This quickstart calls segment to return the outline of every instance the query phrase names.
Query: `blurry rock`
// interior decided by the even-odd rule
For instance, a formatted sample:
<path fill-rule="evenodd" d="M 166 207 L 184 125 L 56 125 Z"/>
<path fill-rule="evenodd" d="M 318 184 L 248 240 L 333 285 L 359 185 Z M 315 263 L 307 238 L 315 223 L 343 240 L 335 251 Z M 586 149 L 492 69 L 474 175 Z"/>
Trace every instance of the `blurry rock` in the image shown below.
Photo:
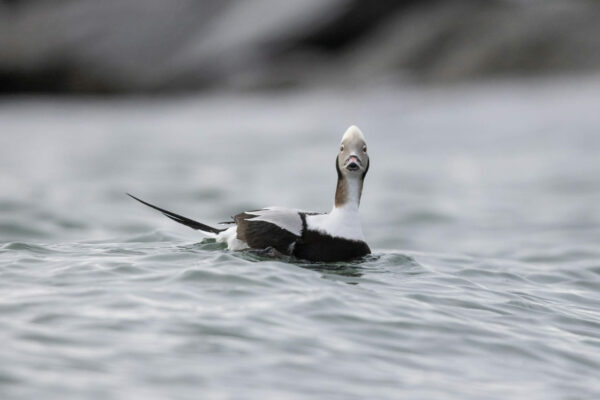
<path fill-rule="evenodd" d="M 14 1 L 0 8 L 0 73 L 2 90 L 111 91 L 154 91 L 187 89 L 219 85 L 231 77 L 261 65 L 264 61 L 268 43 L 273 36 L 283 41 L 286 36 L 328 14 L 328 9 L 335 1 L 314 0 L 286 3 L 282 7 L 278 1 L 270 0 L 243 1 L 211 0 L 56 0 L 52 1 Z"/>
<path fill-rule="evenodd" d="M 46 91 L 57 92 L 158 92 L 207 88 L 257 88 L 292 85 L 359 82 L 384 76 L 443 81 L 492 75 L 597 70 L 600 64 L 600 3 L 592 0 L 548 0 L 542 1 L 508 0 L 470 1 L 413 0 L 397 1 L 306 0 L 289 2 L 272 0 L 13 0 L 0 3 L 0 92 Z"/>

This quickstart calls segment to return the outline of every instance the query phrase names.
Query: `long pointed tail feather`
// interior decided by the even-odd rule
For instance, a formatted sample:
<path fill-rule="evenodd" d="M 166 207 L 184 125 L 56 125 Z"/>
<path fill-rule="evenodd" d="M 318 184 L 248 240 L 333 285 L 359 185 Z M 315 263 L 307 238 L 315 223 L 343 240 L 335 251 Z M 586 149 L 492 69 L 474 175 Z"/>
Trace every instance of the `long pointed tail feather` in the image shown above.
<path fill-rule="evenodd" d="M 196 230 L 200 230 L 204 232 L 218 234 L 226 229 L 218 229 L 201 223 L 166 210 L 153 205 L 146 202 L 128 193 L 127 195 L 141 203 L 147 206 L 159 211 L 164 215 L 169 218 L 177 222 Z"/>

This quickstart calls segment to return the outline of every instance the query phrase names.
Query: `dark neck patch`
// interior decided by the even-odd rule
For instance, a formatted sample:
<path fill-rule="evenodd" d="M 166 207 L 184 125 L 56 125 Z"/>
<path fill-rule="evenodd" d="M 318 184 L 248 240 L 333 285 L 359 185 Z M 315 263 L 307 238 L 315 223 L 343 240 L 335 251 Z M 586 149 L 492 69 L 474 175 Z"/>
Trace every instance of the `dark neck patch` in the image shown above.
<path fill-rule="evenodd" d="M 349 193 L 348 192 L 348 182 L 342 173 L 340 169 L 338 160 L 338 156 L 335 164 L 338 177 L 334 202 L 335 207 L 340 207 L 344 205 L 348 200 Z M 367 160 L 367 166 L 360 179 L 359 184 L 358 202 L 360 203 L 360 199 L 362 195 L 363 181 L 369 167 L 369 163 Z"/>

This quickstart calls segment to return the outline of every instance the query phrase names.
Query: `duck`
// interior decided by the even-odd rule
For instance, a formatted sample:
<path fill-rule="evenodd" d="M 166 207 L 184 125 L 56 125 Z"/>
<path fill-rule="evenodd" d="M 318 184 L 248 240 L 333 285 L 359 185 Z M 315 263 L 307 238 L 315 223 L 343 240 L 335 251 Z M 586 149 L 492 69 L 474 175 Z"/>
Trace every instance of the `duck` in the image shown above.
<path fill-rule="evenodd" d="M 347 261 L 363 257 L 371 253 L 362 230 L 359 211 L 364 181 L 370 165 L 366 140 L 361 130 L 353 124 L 343 134 L 336 157 L 335 164 L 337 179 L 333 208 L 327 213 L 313 212 L 276 206 L 242 212 L 232 217 L 231 221 L 221 222 L 231 226 L 222 228 L 216 228 L 180 215 L 156 206 L 127 193 L 133 199 L 160 212 L 167 217 L 179 223 L 199 231 L 221 243 L 226 243 L 229 251 L 258 250 L 273 250 L 279 254 L 313 262 L 330 262 Z"/>

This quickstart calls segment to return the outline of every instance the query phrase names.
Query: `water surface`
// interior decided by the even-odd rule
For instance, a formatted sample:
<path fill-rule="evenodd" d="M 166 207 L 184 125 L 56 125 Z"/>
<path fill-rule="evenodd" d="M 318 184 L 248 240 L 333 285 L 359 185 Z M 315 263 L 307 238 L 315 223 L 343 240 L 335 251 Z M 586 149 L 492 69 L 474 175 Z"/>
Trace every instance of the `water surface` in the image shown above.
<path fill-rule="evenodd" d="M 600 394 L 600 234 L 600 79 L 592 78 L 538 82 L 508 82 L 439 88 L 381 87 L 343 91 L 193 96 L 164 99 L 83 99 L 27 98 L 2 100 L 0 112 L 0 398 L 194 399 L 225 398 L 438 399 L 546 399 L 597 398 Z M 233 252 L 125 197 L 126 192 L 212 225 L 244 209 L 275 205 L 322 211 L 330 209 L 335 185 L 334 159 L 341 134 L 349 124 L 358 124 L 366 134 L 371 161 L 361 208 L 364 230 L 374 254 L 356 262 L 325 265 Z"/>

